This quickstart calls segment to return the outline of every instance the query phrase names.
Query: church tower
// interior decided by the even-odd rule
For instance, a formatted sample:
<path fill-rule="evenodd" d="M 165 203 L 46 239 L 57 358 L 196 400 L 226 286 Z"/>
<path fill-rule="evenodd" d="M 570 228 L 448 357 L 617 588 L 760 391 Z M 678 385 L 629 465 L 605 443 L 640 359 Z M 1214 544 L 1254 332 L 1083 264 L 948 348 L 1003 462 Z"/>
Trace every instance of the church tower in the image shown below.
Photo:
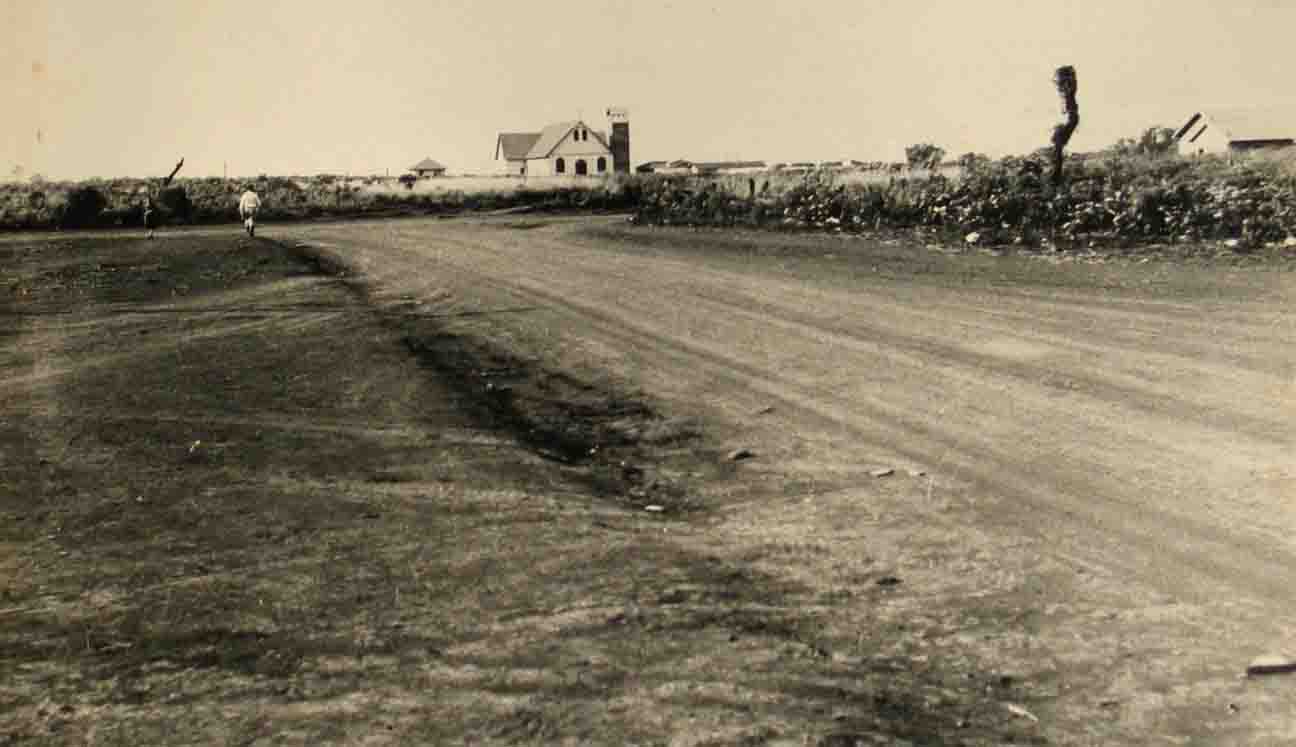
<path fill-rule="evenodd" d="M 609 107 L 606 112 L 610 125 L 610 141 L 609 146 L 612 153 L 613 174 L 627 174 L 631 172 L 630 153 L 630 138 L 628 118 L 628 111 L 622 107 Z"/>

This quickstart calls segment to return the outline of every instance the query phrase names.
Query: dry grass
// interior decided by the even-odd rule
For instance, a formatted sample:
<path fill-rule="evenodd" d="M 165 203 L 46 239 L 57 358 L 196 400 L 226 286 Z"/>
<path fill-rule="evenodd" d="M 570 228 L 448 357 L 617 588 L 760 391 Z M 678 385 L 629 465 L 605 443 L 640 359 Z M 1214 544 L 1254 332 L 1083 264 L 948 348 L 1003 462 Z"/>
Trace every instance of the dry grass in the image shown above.
<path fill-rule="evenodd" d="M 471 195 L 512 194 L 521 189 L 540 191 L 563 189 L 595 189 L 607 187 L 608 180 L 601 178 L 579 177 L 529 177 L 525 179 L 507 176 L 452 176 L 423 179 L 414 182 L 412 189 L 408 189 L 394 178 L 365 183 L 369 180 L 352 179 L 348 184 L 370 194 L 407 195 L 441 194 L 456 191 Z"/>

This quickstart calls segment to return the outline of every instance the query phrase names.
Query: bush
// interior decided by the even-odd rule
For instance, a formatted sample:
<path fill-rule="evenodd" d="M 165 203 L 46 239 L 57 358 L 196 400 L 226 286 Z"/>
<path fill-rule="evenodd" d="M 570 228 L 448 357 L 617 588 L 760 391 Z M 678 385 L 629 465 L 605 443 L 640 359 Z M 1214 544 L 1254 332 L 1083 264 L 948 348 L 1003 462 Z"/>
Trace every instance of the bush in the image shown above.
<path fill-rule="evenodd" d="M 193 206 L 184 188 L 178 185 L 165 188 L 159 193 L 158 204 L 163 214 L 168 220 L 189 223 L 193 214 Z"/>
<path fill-rule="evenodd" d="M 59 224 L 66 227 L 87 227 L 95 224 L 108 203 L 107 199 L 99 190 L 92 186 L 81 186 L 73 189 L 68 193 L 66 202 L 62 209 Z"/>

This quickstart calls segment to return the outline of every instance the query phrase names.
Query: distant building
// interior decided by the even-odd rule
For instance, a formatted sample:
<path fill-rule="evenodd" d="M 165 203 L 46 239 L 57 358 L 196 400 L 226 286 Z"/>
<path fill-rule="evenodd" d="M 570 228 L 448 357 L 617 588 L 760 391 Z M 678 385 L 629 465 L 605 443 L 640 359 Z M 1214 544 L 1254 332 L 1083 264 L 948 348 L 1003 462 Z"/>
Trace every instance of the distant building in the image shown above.
<path fill-rule="evenodd" d="M 609 109 L 607 113 L 611 127 L 611 136 L 593 129 L 582 120 L 554 123 L 535 133 L 498 133 L 495 159 L 503 161 L 506 174 L 526 176 L 553 176 L 557 175 L 594 176 L 630 172 L 628 114 L 622 109 Z"/>
<path fill-rule="evenodd" d="M 695 164 L 689 160 L 681 159 L 677 159 L 671 161 L 665 162 L 654 169 L 654 173 L 669 175 L 687 175 L 695 173 Z"/>
<path fill-rule="evenodd" d="M 1231 153 L 1264 148 L 1286 147 L 1296 143 L 1296 112 L 1257 108 L 1205 110 L 1194 114 L 1173 134 L 1180 155 L 1190 155 Z"/>
<path fill-rule="evenodd" d="M 438 162 L 430 158 L 426 158 L 408 169 L 419 178 L 439 177 L 444 175 L 446 171 L 446 167 Z"/>
<path fill-rule="evenodd" d="M 726 174 L 759 173 L 769 169 L 769 165 L 764 161 L 731 161 L 695 162 L 685 159 L 669 161 L 652 161 L 641 164 L 635 170 L 640 173 L 652 173 L 670 175 L 701 175 L 706 176 Z"/>
<path fill-rule="evenodd" d="M 693 174 L 706 175 L 756 173 L 767 171 L 768 165 L 763 161 L 720 161 L 716 162 L 698 162 L 693 164 Z"/>

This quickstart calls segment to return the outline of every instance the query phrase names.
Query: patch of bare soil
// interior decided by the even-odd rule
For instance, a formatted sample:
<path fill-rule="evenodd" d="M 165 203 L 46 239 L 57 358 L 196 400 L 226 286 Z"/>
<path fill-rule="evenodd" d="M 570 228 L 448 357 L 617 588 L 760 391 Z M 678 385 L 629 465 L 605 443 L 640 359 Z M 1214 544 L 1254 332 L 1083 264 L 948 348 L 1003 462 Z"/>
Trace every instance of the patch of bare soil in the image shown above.
<path fill-rule="evenodd" d="M 7 242 L 0 249 L 0 661 L 0 744 L 382 743 L 399 744 L 988 744 L 1041 742 L 1031 707 L 1041 685 L 985 666 L 960 648 L 937 654 L 890 612 L 843 620 L 842 600 L 861 612 L 904 597 L 916 578 L 862 554 L 842 566 L 834 589 L 786 574 L 787 561 L 822 556 L 824 548 L 761 522 L 759 548 L 718 535 L 696 485 L 724 480 L 736 468 L 699 420 L 668 417 L 646 394 L 565 370 L 463 324 L 471 310 L 423 308 L 380 283 L 346 284 L 279 244 L 206 232 L 175 232 L 156 242 L 90 235 Z M 1015 626 L 994 608 L 985 623 L 1003 631 Z"/>

